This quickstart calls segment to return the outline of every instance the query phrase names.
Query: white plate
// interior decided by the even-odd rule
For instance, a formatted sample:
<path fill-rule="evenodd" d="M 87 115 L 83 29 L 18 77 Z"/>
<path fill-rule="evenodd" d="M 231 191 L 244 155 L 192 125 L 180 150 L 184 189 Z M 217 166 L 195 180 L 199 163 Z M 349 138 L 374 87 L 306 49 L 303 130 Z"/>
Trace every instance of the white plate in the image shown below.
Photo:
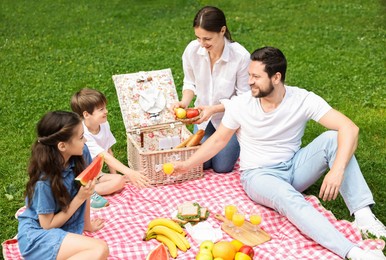
<path fill-rule="evenodd" d="M 157 92 L 159 93 L 154 93 L 154 90 L 150 89 L 148 89 L 142 93 L 141 94 L 139 99 L 139 103 L 141 107 L 145 112 L 152 113 L 158 113 L 162 111 L 165 108 L 166 104 L 166 99 L 162 91 Z"/>
<path fill-rule="evenodd" d="M 222 239 L 223 235 L 223 234 L 220 228 L 213 228 L 213 226 L 207 221 L 202 221 L 193 226 L 189 223 L 185 224 L 185 228 L 194 241 L 200 245 L 203 241 L 208 240 L 210 240 L 215 243 L 216 242 Z M 176 219 L 178 211 L 174 211 L 171 216 Z"/>

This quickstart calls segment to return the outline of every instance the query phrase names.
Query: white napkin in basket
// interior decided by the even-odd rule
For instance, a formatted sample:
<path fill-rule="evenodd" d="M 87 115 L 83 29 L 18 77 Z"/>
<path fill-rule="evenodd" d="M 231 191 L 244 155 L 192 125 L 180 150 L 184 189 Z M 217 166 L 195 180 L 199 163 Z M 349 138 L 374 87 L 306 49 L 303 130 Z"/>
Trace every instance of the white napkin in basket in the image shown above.
<path fill-rule="evenodd" d="M 145 112 L 152 113 L 158 113 L 164 109 L 166 104 L 166 100 L 165 97 L 162 92 L 158 89 L 147 89 L 147 90 L 141 93 L 140 92 L 140 97 L 139 102 L 140 106 Z"/>

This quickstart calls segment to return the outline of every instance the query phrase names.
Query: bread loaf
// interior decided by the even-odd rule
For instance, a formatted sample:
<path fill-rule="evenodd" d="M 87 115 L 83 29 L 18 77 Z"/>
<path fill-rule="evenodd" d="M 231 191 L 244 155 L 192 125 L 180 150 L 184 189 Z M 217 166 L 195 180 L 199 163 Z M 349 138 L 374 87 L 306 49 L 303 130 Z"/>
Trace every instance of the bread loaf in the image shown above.
<path fill-rule="evenodd" d="M 201 129 L 197 131 L 188 142 L 187 141 L 186 147 L 192 147 L 200 144 L 200 142 L 204 136 L 205 135 L 205 131 Z"/>
<path fill-rule="evenodd" d="M 192 135 L 190 136 L 178 145 L 174 147 L 176 149 L 185 147 L 188 142 L 192 139 L 194 135 Z"/>

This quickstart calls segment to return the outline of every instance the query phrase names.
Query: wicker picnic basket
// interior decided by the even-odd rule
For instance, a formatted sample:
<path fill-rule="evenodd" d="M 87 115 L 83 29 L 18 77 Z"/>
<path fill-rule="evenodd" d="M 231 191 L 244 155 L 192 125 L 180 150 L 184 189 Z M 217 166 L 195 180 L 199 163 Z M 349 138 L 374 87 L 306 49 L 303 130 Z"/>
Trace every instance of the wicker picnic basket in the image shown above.
<path fill-rule="evenodd" d="M 176 149 L 172 148 L 189 137 L 192 134 L 182 122 L 176 121 L 174 115 L 169 108 L 173 103 L 178 101 L 178 96 L 176 91 L 172 74 L 170 69 L 159 70 L 127 74 L 115 75 L 112 77 L 116 90 L 127 136 L 127 144 L 128 164 L 130 168 L 142 171 L 150 180 L 152 185 L 162 185 L 178 183 L 203 177 L 203 169 L 202 165 L 190 169 L 188 173 L 167 175 L 162 172 L 162 164 L 171 161 L 188 159 L 200 146 Z"/>

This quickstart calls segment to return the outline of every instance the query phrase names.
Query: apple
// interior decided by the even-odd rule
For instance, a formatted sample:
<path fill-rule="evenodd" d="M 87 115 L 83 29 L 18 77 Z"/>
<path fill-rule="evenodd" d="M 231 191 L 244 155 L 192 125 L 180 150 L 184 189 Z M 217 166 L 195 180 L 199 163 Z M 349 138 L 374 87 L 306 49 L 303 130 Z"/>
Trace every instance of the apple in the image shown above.
<path fill-rule="evenodd" d="M 186 117 L 189 118 L 193 118 L 199 115 L 200 113 L 198 109 L 191 108 L 187 108 L 189 109 L 186 109 Z"/>
<path fill-rule="evenodd" d="M 213 256 L 211 255 L 200 252 L 196 255 L 196 260 L 213 260 Z"/>
<path fill-rule="evenodd" d="M 252 258 L 248 255 L 244 253 L 240 252 L 237 252 L 235 256 L 234 260 L 252 260 Z"/>
<path fill-rule="evenodd" d="M 201 254 L 205 254 L 210 256 L 213 257 L 212 252 L 209 248 L 203 248 L 199 250 L 200 255 Z"/>
<path fill-rule="evenodd" d="M 177 108 L 174 110 L 177 118 L 184 119 L 186 116 L 186 110 L 182 108 Z"/>
<path fill-rule="evenodd" d="M 253 259 L 254 253 L 254 251 L 252 247 L 247 245 L 243 245 L 239 250 L 239 252 L 243 253 L 249 256 L 250 256 L 251 259 Z"/>
<path fill-rule="evenodd" d="M 202 251 L 204 249 L 209 249 L 209 250 L 211 253 L 214 245 L 214 243 L 210 240 L 207 240 L 203 241 L 200 245 L 200 251 Z"/>

